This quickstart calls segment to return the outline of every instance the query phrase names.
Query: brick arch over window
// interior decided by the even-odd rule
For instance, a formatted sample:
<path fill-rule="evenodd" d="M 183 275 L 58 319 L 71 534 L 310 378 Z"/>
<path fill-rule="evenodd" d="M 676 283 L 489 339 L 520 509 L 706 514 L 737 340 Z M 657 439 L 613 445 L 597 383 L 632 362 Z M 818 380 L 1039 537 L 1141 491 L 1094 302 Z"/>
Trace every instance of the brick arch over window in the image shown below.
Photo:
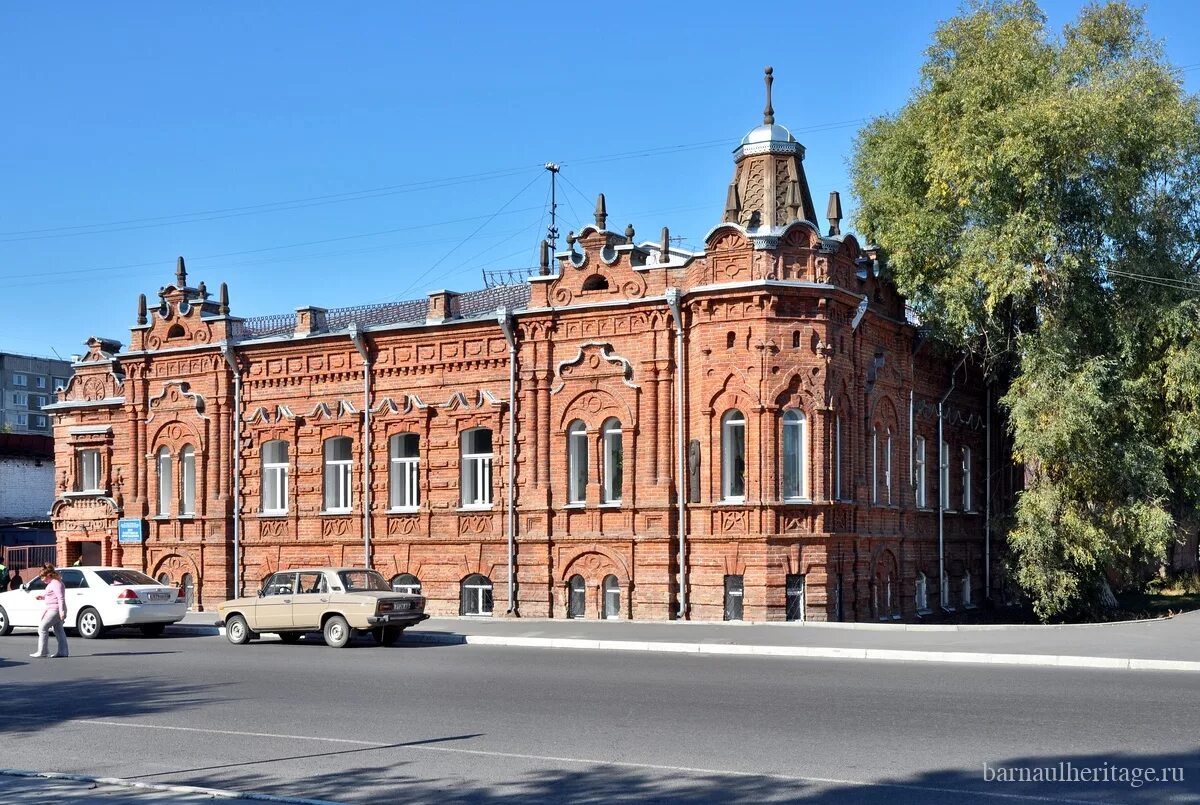
<path fill-rule="evenodd" d="M 188 554 L 172 553 L 164 556 L 155 563 L 148 575 L 158 579 L 160 574 L 165 573 L 169 576 L 173 584 L 179 584 L 184 574 L 190 574 L 196 585 L 198 596 L 203 580 L 198 563 Z"/>
<path fill-rule="evenodd" d="M 605 389 L 585 389 L 570 400 L 563 408 L 559 419 L 558 431 L 564 433 L 571 422 L 577 419 L 583 421 L 590 431 L 598 429 L 603 421 L 611 417 L 617 417 L 625 428 L 631 427 L 635 422 L 631 407 L 627 401 Z"/>
<path fill-rule="evenodd" d="M 558 582 L 563 585 L 572 575 L 579 574 L 589 581 L 597 584 L 605 576 L 611 574 L 617 576 L 619 584 L 625 586 L 629 584 L 631 577 L 627 563 L 621 555 L 605 546 L 589 545 L 580 549 L 568 560 L 561 563 L 561 568 L 558 573 Z"/>

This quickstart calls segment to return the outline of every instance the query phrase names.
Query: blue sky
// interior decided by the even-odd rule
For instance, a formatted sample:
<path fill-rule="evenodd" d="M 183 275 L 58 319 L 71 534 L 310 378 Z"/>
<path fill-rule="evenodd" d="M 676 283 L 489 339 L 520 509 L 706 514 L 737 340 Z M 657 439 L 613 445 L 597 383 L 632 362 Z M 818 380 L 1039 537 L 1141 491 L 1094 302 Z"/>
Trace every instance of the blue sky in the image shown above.
<path fill-rule="evenodd" d="M 957 3 L 847 2 L 839 3 L 355 3 L 274 2 L 4 4 L 0 9 L 0 90 L 5 112 L 0 138 L 0 351 L 68 357 L 92 334 L 127 340 L 139 293 L 153 294 L 173 279 L 175 256 L 186 256 L 191 282 L 229 283 L 233 313 L 243 316 L 288 312 L 301 305 L 333 307 L 418 297 L 438 287 L 466 290 L 482 286 L 481 270 L 531 266 L 545 229 L 549 185 L 543 162 L 561 162 L 560 232 L 588 224 L 597 192 L 605 192 L 612 230 L 633 223 L 640 239 L 657 239 L 662 225 L 694 247 L 720 218 L 740 136 L 762 120 L 764 64 L 774 65 L 776 117 L 807 147 L 806 169 L 819 212 L 835 188 L 851 208 L 846 168 L 856 131 L 866 120 L 904 105 L 937 22 L 957 13 Z M 1200 87 L 1199 12 L 1186 0 L 1154 0 L 1147 21 L 1193 93 Z M 1075 17 L 1079 2 L 1044 2 L 1054 28 Z"/>

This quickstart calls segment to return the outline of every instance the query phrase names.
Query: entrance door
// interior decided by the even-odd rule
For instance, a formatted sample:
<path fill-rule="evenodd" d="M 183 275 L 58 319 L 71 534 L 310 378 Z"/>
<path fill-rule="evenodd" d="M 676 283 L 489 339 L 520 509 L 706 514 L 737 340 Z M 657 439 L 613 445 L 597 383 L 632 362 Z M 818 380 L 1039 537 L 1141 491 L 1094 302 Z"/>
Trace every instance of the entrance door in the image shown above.
<path fill-rule="evenodd" d="M 584 579 L 579 575 L 573 575 L 568 581 L 568 618 L 583 618 L 585 614 L 586 600 L 586 585 Z"/>
<path fill-rule="evenodd" d="M 788 574 L 786 578 L 786 621 L 804 621 L 806 616 L 805 609 L 805 577 L 801 574 Z"/>
<path fill-rule="evenodd" d="M 610 575 L 604 578 L 603 587 L 604 617 L 608 619 L 616 619 L 620 617 L 620 587 L 617 579 L 615 575 Z"/>
<path fill-rule="evenodd" d="M 724 620 L 729 621 L 743 620 L 743 575 L 725 575 L 724 580 Z"/>
<path fill-rule="evenodd" d="M 80 550 L 80 564 L 84 566 L 99 566 L 102 564 L 101 551 L 101 547 L 99 542 L 78 542 Z"/>

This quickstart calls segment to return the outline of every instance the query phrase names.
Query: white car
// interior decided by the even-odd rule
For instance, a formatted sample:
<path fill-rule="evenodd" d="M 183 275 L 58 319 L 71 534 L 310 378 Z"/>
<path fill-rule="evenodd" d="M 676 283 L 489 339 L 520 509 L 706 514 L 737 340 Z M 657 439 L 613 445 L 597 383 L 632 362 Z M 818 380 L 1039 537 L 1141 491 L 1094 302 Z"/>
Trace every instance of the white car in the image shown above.
<path fill-rule="evenodd" d="M 156 636 L 162 633 L 166 625 L 178 622 L 188 612 L 184 591 L 161 583 L 138 571 L 117 567 L 75 567 L 59 569 L 66 592 L 67 628 L 74 627 L 83 638 L 99 638 L 111 627 L 138 627 L 145 636 Z M 44 608 L 45 581 L 39 577 L 17 589 L 0 593 L 0 636 L 9 634 L 13 628 L 28 627 L 35 628 L 39 625 Z"/>

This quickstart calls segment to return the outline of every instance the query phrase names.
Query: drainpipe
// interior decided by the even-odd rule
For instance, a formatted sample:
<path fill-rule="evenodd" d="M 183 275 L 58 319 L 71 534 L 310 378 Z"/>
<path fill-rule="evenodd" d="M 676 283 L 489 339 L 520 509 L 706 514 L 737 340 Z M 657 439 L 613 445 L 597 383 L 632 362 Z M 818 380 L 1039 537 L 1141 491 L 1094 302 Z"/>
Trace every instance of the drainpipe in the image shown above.
<path fill-rule="evenodd" d="M 234 597 L 241 596 L 241 567 L 240 544 L 241 520 L 240 514 L 241 500 L 241 373 L 232 346 L 226 341 L 222 346 L 222 355 L 233 373 L 234 383 L 234 425 L 232 442 L 234 449 L 233 518 Z"/>
<path fill-rule="evenodd" d="M 679 606 L 677 617 L 682 620 L 686 618 L 688 610 L 687 597 L 686 509 L 687 491 L 684 393 L 686 375 L 684 361 L 684 336 L 681 313 L 681 294 L 679 288 L 669 287 L 665 291 L 666 300 L 675 324 L 676 338 L 677 446 L 677 510 L 678 522 Z"/>
<path fill-rule="evenodd" d="M 944 538 L 944 517 L 945 503 L 948 497 L 948 490 L 943 486 L 948 486 L 949 475 L 948 471 L 949 451 L 944 449 L 944 423 L 943 418 L 944 404 L 955 388 L 957 371 L 962 367 L 966 359 L 965 354 L 952 371 L 950 387 L 938 402 L 938 444 L 937 448 L 939 456 L 938 511 L 939 590 L 939 606 L 946 610 L 947 584 L 945 573 Z"/>
<path fill-rule="evenodd" d="M 356 324 L 352 322 L 348 331 L 350 339 L 362 358 L 364 367 L 363 386 L 363 525 L 364 551 L 364 567 L 371 568 L 371 443 L 370 392 L 371 362 L 369 352 L 363 338 L 362 333 L 358 331 Z"/>
<path fill-rule="evenodd" d="M 516 523 L 515 500 L 515 466 L 517 349 L 513 316 L 502 306 L 496 310 L 497 320 L 503 332 L 509 348 L 509 418 L 508 463 L 507 525 L 508 591 L 508 615 L 519 615 L 516 599 L 515 566 L 515 533 Z"/>
<path fill-rule="evenodd" d="M 990 600 L 991 596 L 990 575 L 990 544 L 991 530 L 990 526 L 991 498 L 991 397 L 992 393 L 991 382 L 989 382 L 986 391 L 986 403 L 985 416 L 986 420 L 985 435 L 985 594 Z"/>

